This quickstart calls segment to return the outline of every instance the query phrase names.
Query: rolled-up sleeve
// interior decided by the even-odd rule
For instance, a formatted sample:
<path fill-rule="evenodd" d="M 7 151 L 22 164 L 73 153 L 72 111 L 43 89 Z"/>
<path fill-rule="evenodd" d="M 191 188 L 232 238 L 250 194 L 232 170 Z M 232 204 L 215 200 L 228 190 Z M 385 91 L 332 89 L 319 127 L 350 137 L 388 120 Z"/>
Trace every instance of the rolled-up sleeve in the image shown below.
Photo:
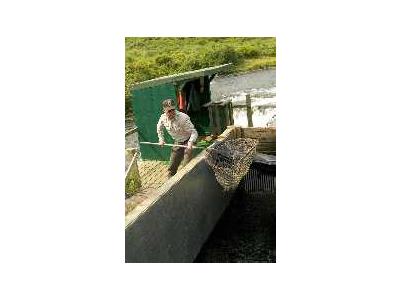
<path fill-rule="evenodd" d="M 163 120 L 162 116 L 161 116 L 157 124 L 157 133 L 159 141 L 160 142 L 164 142 L 163 130 L 164 126 Z"/>

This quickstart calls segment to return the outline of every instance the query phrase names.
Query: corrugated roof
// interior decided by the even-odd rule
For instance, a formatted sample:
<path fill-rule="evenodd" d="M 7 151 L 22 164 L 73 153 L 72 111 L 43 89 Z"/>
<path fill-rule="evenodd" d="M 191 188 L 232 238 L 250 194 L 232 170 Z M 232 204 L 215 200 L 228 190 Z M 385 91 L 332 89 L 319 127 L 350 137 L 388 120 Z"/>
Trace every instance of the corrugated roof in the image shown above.
<path fill-rule="evenodd" d="M 161 77 L 141 82 L 133 85 L 131 89 L 139 89 L 152 86 L 159 85 L 172 82 L 177 82 L 201 77 L 218 73 L 218 72 L 226 70 L 233 65 L 230 63 L 226 64 L 207 68 L 181 73 Z"/>

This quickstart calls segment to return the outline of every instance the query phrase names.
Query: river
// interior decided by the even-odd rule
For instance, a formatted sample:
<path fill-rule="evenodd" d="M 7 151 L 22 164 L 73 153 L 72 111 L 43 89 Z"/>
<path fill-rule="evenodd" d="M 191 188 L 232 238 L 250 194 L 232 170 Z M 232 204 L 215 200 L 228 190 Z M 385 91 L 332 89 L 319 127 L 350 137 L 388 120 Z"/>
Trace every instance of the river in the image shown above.
<path fill-rule="evenodd" d="M 235 125 L 247 127 L 247 113 L 245 107 L 235 107 L 245 105 L 246 98 L 246 94 L 250 94 L 253 116 L 253 127 L 264 127 L 268 125 L 276 125 L 276 69 L 266 69 L 243 74 L 217 77 L 211 82 L 211 92 L 213 101 L 224 99 L 231 99 L 234 107 L 233 113 Z"/>

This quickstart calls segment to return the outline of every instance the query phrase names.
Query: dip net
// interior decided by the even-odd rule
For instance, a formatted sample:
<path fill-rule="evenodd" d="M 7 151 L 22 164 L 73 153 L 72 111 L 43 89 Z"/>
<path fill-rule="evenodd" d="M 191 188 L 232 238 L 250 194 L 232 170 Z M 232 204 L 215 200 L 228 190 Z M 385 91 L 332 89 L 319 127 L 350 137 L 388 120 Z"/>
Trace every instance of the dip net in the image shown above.
<path fill-rule="evenodd" d="M 217 142 L 206 150 L 206 154 L 205 158 L 208 164 L 212 169 L 219 184 L 226 190 L 231 190 L 236 188 L 243 177 L 248 171 L 256 153 L 257 140 L 248 138 L 240 138 L 236 139 L 232 139 L 221 142 Z"/>

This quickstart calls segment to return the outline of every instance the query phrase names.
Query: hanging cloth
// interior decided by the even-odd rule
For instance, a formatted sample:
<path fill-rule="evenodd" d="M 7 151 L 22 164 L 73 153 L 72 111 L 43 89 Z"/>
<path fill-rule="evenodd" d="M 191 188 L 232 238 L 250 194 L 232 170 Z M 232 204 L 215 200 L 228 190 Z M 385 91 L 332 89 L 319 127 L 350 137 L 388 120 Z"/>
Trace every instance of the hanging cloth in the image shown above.
<path fill-rule="evenodd" d="M 185 92 L 182 90 L 181 89 L 178 93 L 178 107 L 181 112 L 186 112 L 186 105 Z"/>

